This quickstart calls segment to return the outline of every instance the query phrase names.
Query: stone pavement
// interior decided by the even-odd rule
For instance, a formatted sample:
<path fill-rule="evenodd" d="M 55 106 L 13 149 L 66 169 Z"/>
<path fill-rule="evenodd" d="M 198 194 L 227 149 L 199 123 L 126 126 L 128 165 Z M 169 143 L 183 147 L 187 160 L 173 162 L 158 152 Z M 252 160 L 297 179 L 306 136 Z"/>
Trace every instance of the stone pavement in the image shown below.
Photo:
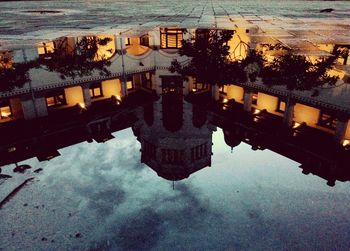
<path fill-rule="evenodd" d="M 228 0 L 195 1 L 185 0 L 174 1 L 166 0 L 159 0 L 115 1 L 110 0 L 82 1 L 74 0 L 72 1 L 40 1 L 0 2 L 0 47 L 17 46 L 31 45 L 39 41 L 48 40 L 62 36 L 108 32 L 108 33 L 125 28 L 147 29 L 147 27 L 165 26 L 196 27 L 207 27 L 230 28 L 244 24 L 259 24 L 263 20 L 269 20 L 269 24 L 273 26 L 281 22 L 294 23 L 299 27 L 306 23 L 321 19 L 323 23 L 336 25 L 350 31 L 350 1 L 309 1 L 241 0 L 236 1 Z M 333 8 L 332 13 L 320 13 L 320 9 Z"/>

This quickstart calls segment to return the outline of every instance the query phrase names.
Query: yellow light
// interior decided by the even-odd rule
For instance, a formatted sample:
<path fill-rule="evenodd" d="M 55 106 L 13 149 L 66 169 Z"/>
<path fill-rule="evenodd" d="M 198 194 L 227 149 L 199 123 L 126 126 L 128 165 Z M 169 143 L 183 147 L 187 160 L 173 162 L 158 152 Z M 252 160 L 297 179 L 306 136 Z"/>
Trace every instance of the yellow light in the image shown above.
<path fill-rule="evenodd" d="M 198 90 L 194 88 L 193 87 L 192 92 L 196 92 Z"/>
<path fill-rule="evenodd" d="M 343 147 L 350 146 L 350 140 L 345 139 L 344 141 L 343 139 L 343 144 L 342 142 Z"/>
<path fill-rule="evenodd" d="M 258 109 L 255 109 L 253 114 L 257 115 L 258 114 L 262 111 Z"/>
<path fill-rule="evenodd" d="M 2 111 L 1 112 L 1 117 L 6 118 L 10 117 L 11 113 L 12 112 Z"/>
<path fill-rule="evenodd" d="M 295 129 L 301 126 L 301 123 L 295 122 L 292 128 Z"/>
<path fill-rule="evenodd" d="M 228 99 L 226 97 L 224 100 L 223 98 L 223 103 L 227 103 L 228 101 Z"/>
<path fill-rule="evenodd" d="M 85 109 L 86 107 L 84 103 L 79 102 L 78 104 L 80 108 Z"/>

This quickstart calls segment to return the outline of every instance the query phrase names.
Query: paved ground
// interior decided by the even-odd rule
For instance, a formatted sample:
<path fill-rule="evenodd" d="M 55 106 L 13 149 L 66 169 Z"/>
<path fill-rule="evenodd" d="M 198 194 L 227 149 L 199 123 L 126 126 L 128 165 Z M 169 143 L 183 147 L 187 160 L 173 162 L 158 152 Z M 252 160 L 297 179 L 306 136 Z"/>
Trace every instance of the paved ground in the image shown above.
<path fill-rule="evenodd" d="M 0 2 L 0 43 L 8 42 L 24 44 L 34 40 L 48 39 L 79 32 L 97 32 L 108 31 L 125 27 L 147 27 L 177 25 L 188 27 L 210 27 L 218 25 L 224 21 L 227 26 L 227 20 L 238 20 L 242 18 L 255 22 L 262 18 L 270 17 L 274 19 L 290 20 L 321 19 L 331 23 L 350 24 L 350 1 L 308 1 L 240 0 L 236 1 L 228 0 L 203 0 L 199 1 L 181 0 L 177 1 L 161 0 L 114 1 L 110 0 L 82 1 L 72 1 L 39 1 L 17 2 Z M 332 13 L 320 13 L 320 9 L 333 8 Z"/>

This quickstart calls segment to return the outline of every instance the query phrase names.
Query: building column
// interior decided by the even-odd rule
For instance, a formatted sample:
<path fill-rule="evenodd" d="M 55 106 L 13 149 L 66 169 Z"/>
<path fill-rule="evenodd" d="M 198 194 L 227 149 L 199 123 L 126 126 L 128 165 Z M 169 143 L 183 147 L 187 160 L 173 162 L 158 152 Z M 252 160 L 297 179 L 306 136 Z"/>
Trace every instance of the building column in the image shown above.
<path fill-rule="evenodd" d="M 295 102 L 290 99 L 292 98 L 288 97 L 286 103 L 284 114 L 283 121 L 283 123 L 289 127 L 293 126 L 294 112 Z"/>
<path fill-rule="evenodd" d="M 219 99 L 219 87 L 215 84 L 213 85 L 211 85 L 212 97 L 215 101 L 218 101 Z"/>
<path fill-rule="evenodd" d="M 252 104 L 252 97 L 253 95 L 250 89 L 246 88 L 244 88 L 244 92 L 243 96 L 244 102 L 244 110 L 250 112 L 251 112 Z"/>
<path fill-rule="evenodd" d="M 117 50 L 120 55 L 121 55 L 122 65 L 122 70 L 121 87 L 121 91 L 122 97 L 120 98 L 124 99 L 128 95 L 127 88 L 127 78 L 125 68 L 125 61 L 124 57 L 126 53 L 125 44 L 125 38 L 121 36 L 121 33 L 120 36 L 117 36 Z"/>
<path fill-rule="evenodd" d="M 334 138 L 336 142 L 342 143 L 342 142 L 344 139 L 348 125 L 349 121 L 347 118 L 338 118 L 338 120 L 336 126 Z"/>
<path fill-rule="evenodd" d="M 22 107 L 24 119 L 28 120 L 30 119 L 34 119 L 38 117 L 43 117 L 48 115 L 48 113 L 46 101 L 45 97 L 35 97 L 34 100 L 28 97 L 21 100 Z"/>
<path fill-rule="evenodd" d="M 91 98 L 90 93 L 89 84 L 85 84 L 81 86 L 82 90 L 83 97 L 85 106 L 88 107 L 91 105 Z"/>

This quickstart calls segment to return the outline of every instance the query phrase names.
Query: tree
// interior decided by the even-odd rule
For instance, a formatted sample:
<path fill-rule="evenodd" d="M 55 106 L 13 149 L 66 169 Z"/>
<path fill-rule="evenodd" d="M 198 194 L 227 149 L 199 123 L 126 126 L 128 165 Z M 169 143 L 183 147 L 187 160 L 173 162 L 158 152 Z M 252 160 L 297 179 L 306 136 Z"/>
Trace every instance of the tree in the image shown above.
<path fill-rule="evenodd" d="M 232 37 L 234 32 L 230 30 L 219 30 L 213 29 L 209 30 L 205 29 L 206 30 L 197 30 L 195 35 L 190 39 L 183 41 L 183 45 L 179 50 L 179 55 L 189 57 L 188 61 L 182 62 L 175 60 L 173 61 L 170 70 L 172 72 L 176 72 L 182 75 L 184 78 L 191 77 L 195 78 L 197 82 L 205 84 L 215 85 L 222 85 L 237 82 L 246 82 L 246 75 L 243 69 L 243 65 L 239 62 L 230 60 L 229 51 L 230 48 L 227 44 Z"/>
<path fill-rule="evenodd" d="M 11 67 L 5 67 L 5 62 L 1 62 L 4 64 L 0 65 L 0 92 L 9 91 L 10 91 L 17 87 L 20 88 L 24 86 L 24 84 L 30 81 L 29 72 L 30 69 L 36 67 L 37 63 L 34 61 L 29 61 L 31 62 L 19 63 L 11 63 Z"/>
<path fill-rule="evenodd" d="M 329 71 L 334 65 L 336 57 L 327 57 L 321 58 L 312 63 L 306 56 L 294 54 L 292 50 L 288 49 L 285 49 L 286 53 L 283 54 L 274 58 L 272 62 L 265 61 L 260 73 L 263 83 L 269 86 L 278 85 L 286 86 L 288 90 L 312 90 L 317 87 L 325 85 L 334 86 L 339 77 L 329 75 Z"/>
<path fill-rule="evenodd" d="M 54 72 L 58 72 L 62 79 L 70 78 L 74 79 L 78 77 L 82 77 L 91 75 L 96 69 L 101 76 L 109 76 L 110 74 L 108 67 L 111 64 L 109 60 L 102 55 L 98 55 L 98 46 L 101 45 L 101 46 L 105 45 L 111 41 L 110 37 L 102 39 L 94 37 L 84 37 L 77 42 L 72 50 L 67 50 L 67 46 L 64 39 L 57 43 L 55 50 L 49 58 L 39 58 L 39 64 L 46 67 L 47 70 Z"/>

